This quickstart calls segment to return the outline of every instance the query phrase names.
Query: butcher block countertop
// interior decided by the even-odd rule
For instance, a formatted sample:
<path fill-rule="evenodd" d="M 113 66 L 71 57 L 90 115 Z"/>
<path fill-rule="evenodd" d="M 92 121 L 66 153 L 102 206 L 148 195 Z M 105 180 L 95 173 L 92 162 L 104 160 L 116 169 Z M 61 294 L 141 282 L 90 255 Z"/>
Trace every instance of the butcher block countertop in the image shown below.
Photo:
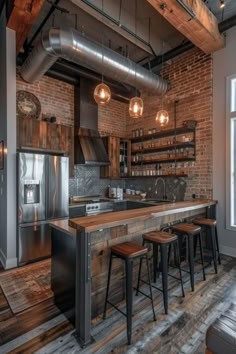
<path fill-rule="evenodd" d="M 82 230 L 85 232 L 92 232 L 103 229 L 110 228 L 117 226 L 130 224 L 136 221 L 145 220 L 153 217 L 154 218 L 183 212 L 193 210 L 204 208 L 212 205 L 216 204 L 216 201 L 210 200 L 195 200 L 191 201 L 185 201 L 173 203 L 169 203 L 161 205 L 150 207 L 137 209 L 133 210 L 121 211 L 97 215 L 95 216 L 89 216 L 71 219 L 69 221 L 69 226 L 78 230 Z"/>

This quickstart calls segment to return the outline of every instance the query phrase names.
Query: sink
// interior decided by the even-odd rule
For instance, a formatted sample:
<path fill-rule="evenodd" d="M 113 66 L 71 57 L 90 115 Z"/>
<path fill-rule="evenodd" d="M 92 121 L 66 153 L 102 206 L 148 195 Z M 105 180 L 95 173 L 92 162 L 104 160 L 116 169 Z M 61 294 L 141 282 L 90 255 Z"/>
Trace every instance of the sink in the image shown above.
<path fill-rule="evenodd" d="M 160 204 L 167 203 L 173 203 L 174 201 L 175 200 L 160 199 L 145 199 L 145 202 L 150 203 Z"/>

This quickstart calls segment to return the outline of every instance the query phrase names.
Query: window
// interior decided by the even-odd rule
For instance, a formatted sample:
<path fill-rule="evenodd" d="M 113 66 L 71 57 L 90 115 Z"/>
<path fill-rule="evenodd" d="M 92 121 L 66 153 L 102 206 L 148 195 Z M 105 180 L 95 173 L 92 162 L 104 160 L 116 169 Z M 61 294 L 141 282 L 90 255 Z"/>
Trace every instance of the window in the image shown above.
<path fill-rule="evenodd" d="M 236 74 L 227 78 L 226 103 L 226 225 L 227 229 L 236 230 Z"/>

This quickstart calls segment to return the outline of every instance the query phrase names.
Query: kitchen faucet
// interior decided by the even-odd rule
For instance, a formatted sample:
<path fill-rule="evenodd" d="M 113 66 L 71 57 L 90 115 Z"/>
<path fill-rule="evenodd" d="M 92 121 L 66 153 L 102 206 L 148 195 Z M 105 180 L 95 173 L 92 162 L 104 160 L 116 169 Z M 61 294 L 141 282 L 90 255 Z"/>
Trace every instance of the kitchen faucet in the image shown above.
<path fill-rule="evenodd" d="M 163 182 L 163 200 L 167 198 L 166 193 L 166 183 L 164 179 L 165 178 L 159 177 L 156 179 L 155 186 L 157 186 L 158 182 L 161 181 Z"/>

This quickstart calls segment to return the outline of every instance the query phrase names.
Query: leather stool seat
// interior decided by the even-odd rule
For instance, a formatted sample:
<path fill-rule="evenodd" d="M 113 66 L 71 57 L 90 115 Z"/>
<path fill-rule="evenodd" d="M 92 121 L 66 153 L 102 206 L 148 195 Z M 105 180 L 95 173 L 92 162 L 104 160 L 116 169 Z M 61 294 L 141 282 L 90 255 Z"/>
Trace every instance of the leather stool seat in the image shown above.
<path fill-rule="evenodd" d="M 215 219 L 203 218 L 197 218 L 193 220 L 193 222 L 195 225 L 204 226 L 212 226 L 216 225 L 216 221 Z"/>
<path fill-rule="evenodd" d="M 148 251 L 148 249 L 142 246 L 135 243 L 129 242 L 123 242 L 125 243 L 118 244 L 114 246 L 111 247 L 111 252 L 116 255 L 119 256 L 126 258 L 132 258 L 139 257 L 146 254 Z"/>
<path fill-rule="evenodd" d="M 215 354 L 220 354 L 224 353 L 231 354 L 236 354 L 236 305 L 231 305 L 229 309 L 218 319 L 208 328 L 206 336 L 206 343 L 208 351 L 209 351 Z"/>
<path fill-rule="evenodd" d="M 143 239 L 148 241 L 160 243 L 169 243 L 174 241 L 177 240 L 177 236 L 173 234 L 167 233 L 169 232 L 154 231 L 152 232 L 146 233 L 143 235 Z"/>
<path fill-rule="evenodd" d="M 189 234 L 195 234 L 200 232 L 202 227 L 191 224 L 183 223 L 179 223 L 181 224 L 174 225 L 173 228 L 174 231 L 178 231 Z"/>

